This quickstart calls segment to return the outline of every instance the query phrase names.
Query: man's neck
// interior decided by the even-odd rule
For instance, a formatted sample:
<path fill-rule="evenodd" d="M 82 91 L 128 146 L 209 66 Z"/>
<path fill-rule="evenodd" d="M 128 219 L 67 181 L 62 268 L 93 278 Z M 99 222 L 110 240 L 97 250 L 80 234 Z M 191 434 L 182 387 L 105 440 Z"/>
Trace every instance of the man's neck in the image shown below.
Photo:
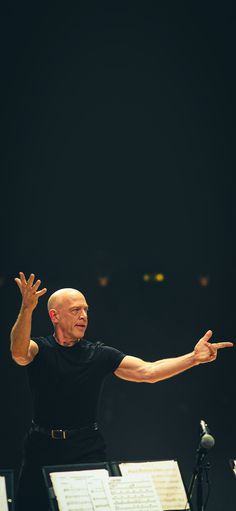
<path fill-rule="evenodd" d="M 71 347 L 78 343 L 81 340 L 79 339 L 74 339 L 76 340 L 68 339 L 64 338 L 60 336 L 57 337 L 55 331 L 53 335 L 54 337 L 56 342 L 60 345 L 66 347 Z"/>

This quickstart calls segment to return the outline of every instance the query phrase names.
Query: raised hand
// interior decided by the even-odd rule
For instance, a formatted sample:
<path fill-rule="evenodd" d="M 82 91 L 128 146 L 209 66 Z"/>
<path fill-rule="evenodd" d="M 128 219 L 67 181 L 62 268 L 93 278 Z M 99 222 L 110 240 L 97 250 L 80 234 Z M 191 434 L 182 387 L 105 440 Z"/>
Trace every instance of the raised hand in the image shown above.
<path fill-rule="evenodd" d="M 203 337 L 199 340 L 194 349 L 194 353 L 196 362 L 198 364 L 211 362 L 215 360 L 216 359 L 218 350 L 223 348 L 232 347 L 235 345 L 231 342 L 226 342 L 210 343 L 209 340 L 211 339 L 212 335 L 212 331 L 208 330 Z"/>
<path fill-rule="evenodd" d="M 22 297 L 22 307 L 33 311 L 36 307 L 38 303 L 39 298 L 46 293 L 47 289 L 45 288 L 38 291 L 41 282 L 38 278 L 34 284 L 35 274 L 31 274 L 27 281 L 23 272 L 19 272 L 19 277 L 14 279 L 20 290 Z"/>

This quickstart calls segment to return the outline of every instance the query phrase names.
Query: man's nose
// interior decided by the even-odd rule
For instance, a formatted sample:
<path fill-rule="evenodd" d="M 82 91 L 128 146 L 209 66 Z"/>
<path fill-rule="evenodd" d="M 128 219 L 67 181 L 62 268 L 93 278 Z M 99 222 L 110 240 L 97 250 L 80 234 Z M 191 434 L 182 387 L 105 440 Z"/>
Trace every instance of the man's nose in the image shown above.
<path fill-rule="evenodd" d="M 80 318 L 87 319 L 87 311 L 83 309 L 81 309 L 80 314 Z"/>

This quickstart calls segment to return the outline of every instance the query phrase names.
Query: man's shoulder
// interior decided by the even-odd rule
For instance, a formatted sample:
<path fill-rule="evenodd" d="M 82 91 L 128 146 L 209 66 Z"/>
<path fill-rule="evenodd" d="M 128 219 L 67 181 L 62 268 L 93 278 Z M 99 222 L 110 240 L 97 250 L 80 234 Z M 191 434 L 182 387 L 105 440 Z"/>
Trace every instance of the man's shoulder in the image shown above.
<path fill-rule="evenodd" d="M 123 359 L 126 355 L 123 352 L 116 348 L 99 341 L 93 342 L 88 341 L 91 346 L 88 351 L 94 353 L 94 359 L 101 363 L 107 372 L 114 372 L 120 364 Z"/>
<path fill-rule="evenodd" d="M 111 349 L 115 349 L 111 346 L 107 345 L 103 342 L 102 341 L 94 340 L 82 339 L 81 342 L 81 346 L 85 348 L 97 349 L 102 350 Z"/>
<path fill-rule="evenodd" d="M 106 344 L 106 343 L 99 341 L 88 341 L 84 339 L 83 341 L 84 345 L 89 351 L 93 351 L 100 354 L 102 356 L 107 357 L 124 358 L 125 355 L 121 350 L 114 347 Z"/>
<path fill-rule="evenodd" d="M 93 340 L 89 340 L 84 338 L 78 343 L 78 347 L 79 347 L 86 350 L 90 350 L 94 351 L 101 348 L 103 345 L 104 347 L 104 343 L 103 343 L 99 341 Z"/>

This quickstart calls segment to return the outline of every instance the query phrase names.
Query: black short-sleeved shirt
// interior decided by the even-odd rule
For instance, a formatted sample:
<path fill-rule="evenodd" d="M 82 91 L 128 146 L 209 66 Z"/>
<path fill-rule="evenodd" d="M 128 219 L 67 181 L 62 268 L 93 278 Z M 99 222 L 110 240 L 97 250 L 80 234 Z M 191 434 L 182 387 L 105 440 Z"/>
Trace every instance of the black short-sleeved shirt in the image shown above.
<path fill-rule="evenodd" d="M 83 339 L 71 347 L 65 347 L 58 344 L 52 335 L 45 337 L 35 337 L 31 338 L 39 345 L 39 351 L 35 358 L 27 367 L 28 376 L 33 399 L 34 421 L 43 427 L 65 429 L 80 427 L 92 423 L 96 420 L 97 404 L 102 384 L 106 375 L 115 371 L 125 356 L 122 352 L 98 342 L 94 343 Z"/>

